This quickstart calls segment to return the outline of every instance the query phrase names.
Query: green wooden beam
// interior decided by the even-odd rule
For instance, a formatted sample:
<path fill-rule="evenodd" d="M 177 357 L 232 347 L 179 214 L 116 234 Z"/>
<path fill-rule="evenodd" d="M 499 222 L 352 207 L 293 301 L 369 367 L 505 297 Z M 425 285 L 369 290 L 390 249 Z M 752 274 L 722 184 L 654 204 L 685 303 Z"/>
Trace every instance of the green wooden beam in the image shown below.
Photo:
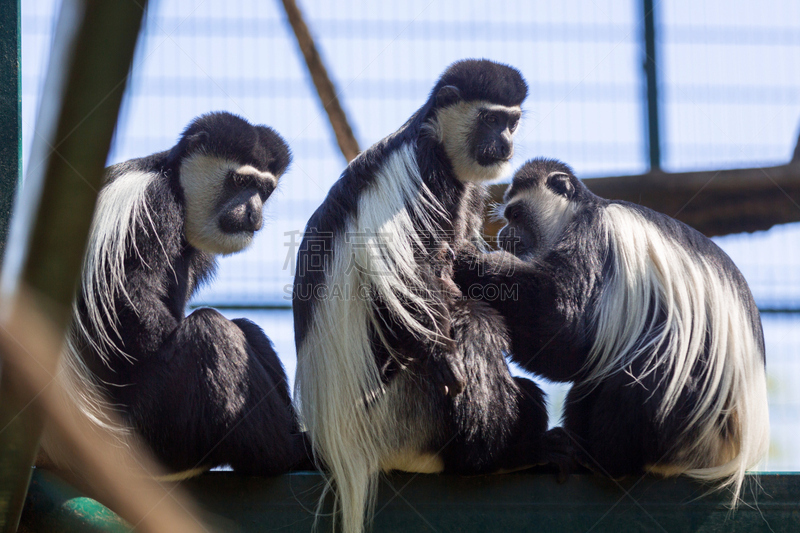
<path fill-rule="evenodd" d="M 603 531 L 736 532 L 800 532 L 800 473 L 748 475 L 748 488 L 762 487 L 755 497 L 749 488 L 745 494 L 745 502 L 732 514 L 726 506 L 726 493 L 705 495 L 706 487 L 683 478 L 665 480 L 649 477 L 622 480 L 618 482 L 592 475 L 574 475 L 561 485 L 549 474 L 523 472 L 509 475 L 463 477 L 440 475 L 394 475 L 386 477 L 380 488 L 373 531 L 384 533 L 419 531 L 459 532 L 516 531 L 569 532 Z M 324 481 L 318 473 L 300 473 L 270 478 L 247 477 L 228 472 L 212 472 L 181 484 L 195 496 L 218 530 L 242 532 L 309 532 L 314 521 L 313 513 Z M 108 511 L 75 492 L 70 492 L 51 474 L 37 472 L 23 522 L 28 531 L 55 531 L 59 524 L 67 531 L 81 531 L 74 524 L 97 524 L 108 519 Z M 318 522 L 318 531 L 331 531 L 331 518 L 325 513 Z M 100 531 L 118 531 L 118 523 L 111 521 L 109 527 Z M 32 526 L 48 523 L 50 529 Z M 330 505 L 323 512 L 330 513 Z"/>
<path fill-rule="evenodd" d="M 20 9 L 20 0 L 0 2 L 0 122 L 1 126 L 0 131 L 0 268 L 2 268 L 2 262 L 16 189 L 21 182 L 21 109 L 20 52 L 21 48 Z"/>

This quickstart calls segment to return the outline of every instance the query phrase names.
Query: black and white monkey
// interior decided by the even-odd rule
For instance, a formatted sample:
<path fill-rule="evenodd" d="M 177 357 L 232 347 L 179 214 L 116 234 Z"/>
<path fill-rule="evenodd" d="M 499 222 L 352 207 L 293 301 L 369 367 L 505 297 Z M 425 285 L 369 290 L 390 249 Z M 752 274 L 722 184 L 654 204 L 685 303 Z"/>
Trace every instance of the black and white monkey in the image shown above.
<path fill-rule="evenodd" d="M 382 471 L 482 473 L 546 462 L 558 447 L 546 438 L 547 417 L 543 394 L 532 381 L 512 378 L 503 354 L 509 347 L 502 318 L 486 304 L 462 300 L 451 278 L 453 253 L 463 242 L 479 240 L 485 191 L 480 182 L 501 176 L 507 170 L 527 85 L 517 70 L 488 60 L 464 60 L 451 65 L 436 83 L 427 102 L 397 131 L 354 158 L 308 223 L 299 252 L 293 299 L 298 360 L 295 398 L 316 454 L 330 472 L 345 533 L 359 532 L 370 515 L 377 478 Z"/>
<path fill-rule="evenodd" d="M 469 297 L 514 293 L 516 298 L 495 298 L 489 303 L 506 318 L 512 341 L 512 359 L 527 370 L 555 381 L 574 381 L 565 403 L 563 426 L 576 440 L 580 461 L 590 468 L 613 477 L 648 472 L 669 476 L 682 474 L 731 488 L 736 505 L 746 469 L 753 467 L 767 452 L 769 435 L 764 344 L 760 316 L 744 278 L 727 255 L 710 240 L 685 224 L 636 204 L 603 199 L 591 193 L 566 164 L 554 160 L 533 159 L 517 172 L 501 206 L 507 224 L 497 235 L 503 252 L 458 254 L 455 281 Z"/>
<path fill-rule="evenodd" d="M 258 326 L 246 319 L 229 320 L 211 308 L 198 309 L 185 317 L 185 306 L 194 292 L 216 272 L 216 257 L 244 250 L 262 226 L 262 209 L 291 160 L 289 149 L 281 137 L 269 127 L 252 125 L 236 115 L 217 111 L 197 118 L 185 129 L 177 145 L 170 150 L 108 167 L 93 219 L 65 362 L 75 395 L 85 411 L 101 424 L 107 422 L 96 414 L 96 407 L 105 401 L 142 435 L 157 457 L 172 471 L 198 472 L 213 466 L 229 464 L 236 471 L 264 474 L 280 474 L 302 463 L 306 455 L 303 435 L 298 431 L 285 372 L 270 342 Z M 57 466 L 61 463 L 57 446 L 46 437 L 43 448 Z"/>

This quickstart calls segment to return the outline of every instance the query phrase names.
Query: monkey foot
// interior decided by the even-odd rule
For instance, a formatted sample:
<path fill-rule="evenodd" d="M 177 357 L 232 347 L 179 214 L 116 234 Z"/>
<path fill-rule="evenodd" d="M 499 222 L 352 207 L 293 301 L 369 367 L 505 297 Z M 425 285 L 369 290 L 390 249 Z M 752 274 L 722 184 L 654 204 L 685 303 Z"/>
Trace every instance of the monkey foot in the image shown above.
<path fill-rule="evenodd" d="M 583 469 L 577 458 L 578 453 L 575 445 L 575 441 L 568 431 L 561 427 L 556 427 L 547 431 L 543 438 L 543 453 L 546 461 L 556 466 L 558 470 L 557 479 L 559 483 L 564 483 L 571 474 Z"/>

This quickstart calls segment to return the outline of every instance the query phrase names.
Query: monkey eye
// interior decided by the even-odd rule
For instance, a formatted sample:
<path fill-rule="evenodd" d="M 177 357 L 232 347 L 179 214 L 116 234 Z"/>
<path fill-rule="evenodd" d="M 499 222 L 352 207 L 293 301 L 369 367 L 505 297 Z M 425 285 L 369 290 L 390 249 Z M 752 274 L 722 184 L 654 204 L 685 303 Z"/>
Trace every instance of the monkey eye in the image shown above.
<path fill-rule="evenodd" d="M 498 120 L 496 115 L 492 113 L 488 114 L 485 118 L 485 122 L 490 125 L 494 125 L 496 124 Z"/>
<path fill-rule="evenodd" d="M 520 118 L 518 117 L 512 117 L 509 123 L 508 127 L 511 132 L 515 131 L 519 124 Z"/>
<path fill-rule="evenodd" d="M 245 188 L 252 185 L 253 181 L 253 176 L 249 174 L 240 174 L 234 171 L 232 175 L 232 181 L 235 186 L 239 188 Z"/>
<path fill-rule="evenodd" d="M 520 216 L 520 210 L 518 206 L 511 206 L 506 209 L 504 214 L 504 218 L 509 221 L 518 221 Z"/>

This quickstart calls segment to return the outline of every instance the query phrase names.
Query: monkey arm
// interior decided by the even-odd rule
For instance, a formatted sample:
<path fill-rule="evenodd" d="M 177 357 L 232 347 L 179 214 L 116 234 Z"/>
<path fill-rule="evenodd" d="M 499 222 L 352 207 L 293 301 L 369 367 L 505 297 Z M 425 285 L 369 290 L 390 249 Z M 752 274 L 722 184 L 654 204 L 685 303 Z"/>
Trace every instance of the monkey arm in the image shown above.
<path fill-rule="evenodd" d="M 452 289 L 438 278 L 434 277 L 430 281 L 430 291 L 426 298 L 434 316 L 412 304 L 407 304 L 406 309 L 418 323 L 428 330 L 439 332 L 438 336 L 424 335 L 412 331 L 390 310 L 382 302 L 376 302 L 375 310 L 379 323 L 383 325 L 381 332 L 375 343 L 375 359 L 384 382 L 388 383 L 399 370 L 406 368 L 427 373 L 440 387 L 444 393 L 453 396 L 459 394 L 465 386 L 465 372 L 464 363 L 457 355 L 456 347 L 452 338 L 451 309 L 447 297 Z"/>
<path fill-rule="evenodd" d="M 586 304 L 575 299 L 563 281 L 574 277 L 572 272 L 556 272 L 551 265 L 529 261 L 524 261 L 505 251 L 482 253 L 463 249 L 456 257 L 454 279 L 466 298 L 485 301 L 501 313 L 505 320 L 512 343 L 512 359 L 526 369 L 556 381 L 567 381 L 582 369 L 589 346 L 589 326 L 582 321 L 588 314 L 577 308 Z"/>
<path fill-rule="evenodd" d="M 135 357 L 139 360 L 156 355 L 168 338 L 178 326 L 183 317 L 177 314 L 167 306 L 166 273 L 158 275 L 140 268 L 128 272 L 124 285 L 126 293 L 117 295 L 117 307 L 118 329 L 123 351 Z"/>
<path fill-rule="evenodd" d="M 505 251 L 483 253 L 473 248 L 466 248 L 459 251 L 454 262 L 454 281 L 465 297 L 472 299 L 485 300 L 505 314 L 512 314 L 521 307 L 531 309 L 545 305 L 544 300 L 554 300 L 556 287 L 548 282 L 545 268 L 535 263 L 524 261 Z"/>

